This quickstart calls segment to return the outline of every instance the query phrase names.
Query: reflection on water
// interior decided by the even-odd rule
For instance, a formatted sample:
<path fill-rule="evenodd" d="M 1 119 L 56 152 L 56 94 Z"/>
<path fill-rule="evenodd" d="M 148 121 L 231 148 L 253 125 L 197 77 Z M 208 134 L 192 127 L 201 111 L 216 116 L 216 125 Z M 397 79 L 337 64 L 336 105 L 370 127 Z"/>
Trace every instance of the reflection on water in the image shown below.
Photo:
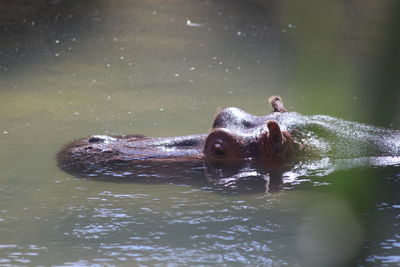
<path fill-rule="evenodd" d="M 322 113 L 368 123 L 367 111 L 379 112 L 366 101 L 373 93 L 362 84 L 370 63 L 376 61 L 374 48 L 381 44 L 386 5 L 373 2 L 353 3 L 331 2 L 329 7 L 316 1 L 300 6 L 284 1 L 127 1 L 15 1 L 0 3 L 0 169 L 0 266 L 63 266 L 116 265 L 121 266 L 165 264 L 231 265 L 236 263 L 245 264 L 302 266 L 350 263 L 355 257 L 359 263 L 399 263 L 399 220 L 399 166 L 397 158 L 388 159 L 394 163 L 384 167 L 374 158 L 342 162 L 325 159 L 318 162 L 307 162 L 283 173 L 278 192 L 264 192 L 271 184 L 269 172 L 258 173 L 260 181 L 253 184 L 246 180 L 258 171 L 251 166 L 244 166 L 234 173 L 222 173 L 223 179 L 235 176 L 236 181 L 226 180 L 232 191 L 214 184 L 218 169 L 200 165 L 181 176 L 186 180 L 154 184 L 107 182 L 79 179 L 58 169 L 55 157 L 62 145 L 74 139 L 94 134 L 114 134 L 139 133 L 155 136 L 172 136 L 207 132 L 216 111 L 227 106 L 237 106 L 256 114 L 266 114 L 266 97 L 279 93 L 287 102 L 289 109 L 308 114 Z M 398 128 L 400 118 L 396 115 L 387 127 Z M 373 160 L 378 167 L 365 167 L 364 162 Z M 234 186 L 258 190 L 238 190 Z M 317 255 L 334 255 L 324 259 Z"/>

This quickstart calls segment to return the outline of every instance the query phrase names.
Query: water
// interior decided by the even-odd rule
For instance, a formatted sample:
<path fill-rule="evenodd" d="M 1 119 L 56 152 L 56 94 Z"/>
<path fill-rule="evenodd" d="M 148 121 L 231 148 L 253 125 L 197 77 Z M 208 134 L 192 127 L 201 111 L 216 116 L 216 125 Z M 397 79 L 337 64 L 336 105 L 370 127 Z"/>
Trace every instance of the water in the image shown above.
<path fill-rule="evenodd" d="M 80 179 L 62 171 L 57 166 L 55 155 L 66 142 L 92 134 L 110 134 L 139 133 L 152 136 L 168 136 L 205 133 L 210 129 L 213 117 L 219 109 L 235 105 L 254 114 L 266 114 L 269 95 L 281 94 L 288 109 L 307 114 L 325 114 L 399 129 L 398 105 L 387 105 L 380 121 L 370 114 L 382 112 L 382 102 L 371 102 L 378 92 L 389 94 L 390 101 L 397 101 L 399 92 L 373 86 L 371 73 L 380 55 L 381 44 L 386 42 L 385 13 L 389 2 L 367 4 L 332 2 L 327 6 L 314 2 L 301 6 L 284 2 L 238 1 L 74 1 L 40 1 L 23 5 L 17 1 L 1 4 L 0 86 L 0 266 L 7 266 L 119 266 L 176 264 L 221 265 L 246 264 L 302 266 L 337 265 L 354 262 L 380 265 L 400 263 L 399 208 L 399 165 L 395 163 L 388 166 L 339 168 L 324 173 L 320 171 L 285 180 L 279 192 L 222 190 L 206 183 L 132 183 L 108 182 Z M 181 179 L 205 179 L 202 170 L 195 170 Z M 324 19 L 326 12 L 333 12 L 336 19 Z"/>

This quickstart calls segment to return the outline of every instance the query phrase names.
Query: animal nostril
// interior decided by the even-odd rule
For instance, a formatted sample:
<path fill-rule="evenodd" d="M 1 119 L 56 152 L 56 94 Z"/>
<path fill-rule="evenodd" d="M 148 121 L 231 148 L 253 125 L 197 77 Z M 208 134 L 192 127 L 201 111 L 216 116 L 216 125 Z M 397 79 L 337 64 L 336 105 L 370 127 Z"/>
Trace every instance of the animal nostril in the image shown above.
<path fill-rule="evenodd" d="M 100 143 L 105 141 L 105 139 L 97 136 L 93 136 L 89 138 L 88 141 L 90 143 Z"/>
<path fill-rule="evenodd" d="M 116 141 L 117 139 L 113 137 L 105 135 L 94 135 L 90 137 L 89 136 L 88 142 L 91 143 L 107 143 Z"/>

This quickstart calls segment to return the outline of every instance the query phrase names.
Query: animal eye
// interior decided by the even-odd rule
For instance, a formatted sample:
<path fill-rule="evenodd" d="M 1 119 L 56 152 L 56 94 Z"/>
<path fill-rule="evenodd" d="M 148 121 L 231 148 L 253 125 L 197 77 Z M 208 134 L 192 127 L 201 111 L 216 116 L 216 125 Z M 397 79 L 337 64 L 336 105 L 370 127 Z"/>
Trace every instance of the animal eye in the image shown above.
<path fill-rule="evenodd" d="M 224 156 L 225 154 L 223 147 L 223 145 L 219 143 L 215 143 L 213 147 L 214 149 L 215 154 L 219 156 Z"/>
<path fill-rule="evenodd" d="M 230 130 L 221 128 L 217 128 L 212 131 L 206 139 L 204 149 L 204 155 L 210 159 L 219 159 L 223 160 L 228 159 L 241 159 L 245 157 L 245 154 L 243 146 L 240 141 L 238 137 L 230 132 Z"/>

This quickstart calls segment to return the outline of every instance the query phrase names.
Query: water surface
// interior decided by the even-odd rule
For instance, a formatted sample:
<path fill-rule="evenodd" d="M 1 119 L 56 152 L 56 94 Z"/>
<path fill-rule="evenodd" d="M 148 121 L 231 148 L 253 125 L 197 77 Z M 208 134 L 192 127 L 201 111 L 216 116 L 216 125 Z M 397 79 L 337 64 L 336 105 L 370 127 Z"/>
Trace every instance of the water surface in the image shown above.
<path fill-rule="evenodd" d="M 102 266 L 163 265 L 167 263 L 228 266 L 233 264 L 307 266 L 336 265 L 357 262 L 383 265 L 400 262 L 399 207 L 399 165 L 354 168 L 313 173 L 285 180 L 279 192 L 222 190 L 205 183 L 137 183 L 103 182 L 79 178 L 61 171 L 57 166 L 55 155 L 66 142 L 93 134 L 112 134 L 139 133 L 152 136 L 166 136 L 205 133 L 210 129 L 214 114 L 221 108 L 235 106 L 259 115 L 268 113 L 267 98 L 271 95 L 280 94 L 289 109 L 307 114 L 325 114 L 399 129 L 398 105 L 393 105 L 382 121 L 369 114 L 382 111 L 380 103 L 370 102 L 382 88 L 372 86 L 371 77 L 386 40 L 386 11 L 391 2 L 367 3 L 333 1 L 328 5 L 311 1 L 302 7 L 285 1 L 135 1 L 110 1 L 38 1 L 30 4 L 14 1 L 1 4 L 0 27 L 0 198 L 0 266 Z M 196 170 L 181 179 L 205 179 L 203 170 Z M 398 100 L 398 92 L 389 92 L 392 100 Z"/>

